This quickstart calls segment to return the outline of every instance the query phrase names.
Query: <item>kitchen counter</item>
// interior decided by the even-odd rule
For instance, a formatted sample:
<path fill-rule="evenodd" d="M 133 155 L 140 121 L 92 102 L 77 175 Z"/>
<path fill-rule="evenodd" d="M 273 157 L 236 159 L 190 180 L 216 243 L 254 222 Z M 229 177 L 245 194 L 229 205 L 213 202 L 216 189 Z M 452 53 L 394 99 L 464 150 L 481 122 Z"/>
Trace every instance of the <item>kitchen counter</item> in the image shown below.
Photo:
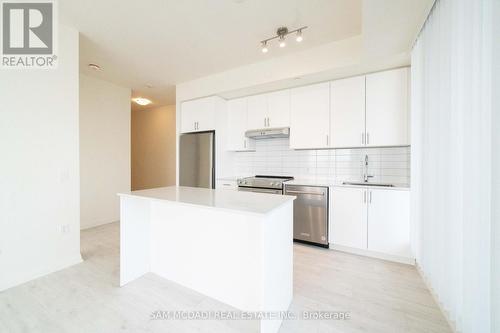
<path fill-rule="evenodd" d="M 368 183 L 365 185 L 356 185 L 344 184 L 332 181 L 326 180 L 321 180 L 299 179 L 294 179 L 285 183 L 285 185 L 292 185 L 315 186 L 336 187 L 367 188 L 377 189 L 400 190 L 404 190 L 408 191 L 411 189 L 405 184 L 396 184 L 392 187 L 376 186 L 371 185 Z"/>
<path fill-rule="evenodd" d="M 271 194 L 265 194 L 259 193 L 217 190 L 203 188 L 183 187 L 172 186 L 170 187 L 156 188 L 152 189 L 120 193 L 119 196 L 124 196 L 149 199 L 163 201 L 173 202 L 186 205 L 207 207 L 222 210 L 236 211 L 241 213 L 266 214 L 286 203 L 294 200 L 295 196 L 278 196 Z"/>
<path fill-rule="evenodd" d="M 293 201 L 295 197 L 269 194 L 173 186 L 168 187 L 121 193 L 120 198 L 120 287 L 149 272 L 153 273 L 243 311 L 270 311 L 283 312 L 288 310 L 293 297 Z M 262 320 L 258 322 L 260 332 L 277 333 L 283 319 Z"/>

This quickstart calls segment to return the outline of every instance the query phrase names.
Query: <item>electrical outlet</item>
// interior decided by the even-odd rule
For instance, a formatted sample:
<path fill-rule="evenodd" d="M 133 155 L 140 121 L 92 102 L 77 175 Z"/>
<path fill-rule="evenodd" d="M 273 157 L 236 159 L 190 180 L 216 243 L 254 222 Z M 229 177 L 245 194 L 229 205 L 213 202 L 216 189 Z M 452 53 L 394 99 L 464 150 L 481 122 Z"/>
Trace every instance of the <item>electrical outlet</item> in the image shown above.
<path fill-rule="evenodd" d="M 69 232 L 70 227 L 69 224 L 64 224 L 66 225 L 62 225 L 61 228 L 61 233 L 65 234 Z"/>

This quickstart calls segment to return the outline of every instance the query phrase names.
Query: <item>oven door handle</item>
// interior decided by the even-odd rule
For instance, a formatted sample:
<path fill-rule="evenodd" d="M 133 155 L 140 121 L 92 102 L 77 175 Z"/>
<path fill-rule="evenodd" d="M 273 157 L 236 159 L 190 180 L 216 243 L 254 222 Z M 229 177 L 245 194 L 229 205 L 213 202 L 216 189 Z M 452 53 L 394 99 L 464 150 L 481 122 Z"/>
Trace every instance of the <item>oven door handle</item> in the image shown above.
<path fill-rule="evenodd" d="M 238 191 L 242 191 L 258 193 L 280 194 L 282 194 L 282 190 L 276 189 L 271 189 L 255 188 L 242 186 L 238 186 Z"/>

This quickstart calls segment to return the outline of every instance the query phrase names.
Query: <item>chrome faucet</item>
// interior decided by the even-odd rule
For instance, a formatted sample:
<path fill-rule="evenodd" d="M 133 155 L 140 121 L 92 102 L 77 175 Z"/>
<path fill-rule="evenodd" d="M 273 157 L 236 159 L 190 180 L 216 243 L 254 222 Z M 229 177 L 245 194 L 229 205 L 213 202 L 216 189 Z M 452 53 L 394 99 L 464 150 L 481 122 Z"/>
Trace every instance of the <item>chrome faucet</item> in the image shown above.
<path fill-rule="evenodd" d="M 368 156 L 369 155 L 365 154 L 365 162 L 364 166 L 365 164 L 364 177 L 364 181 L 366 184 L 369 180 L 369 178 L 373 178 L 375 176 L 371 175 L 368 175 Z"/>

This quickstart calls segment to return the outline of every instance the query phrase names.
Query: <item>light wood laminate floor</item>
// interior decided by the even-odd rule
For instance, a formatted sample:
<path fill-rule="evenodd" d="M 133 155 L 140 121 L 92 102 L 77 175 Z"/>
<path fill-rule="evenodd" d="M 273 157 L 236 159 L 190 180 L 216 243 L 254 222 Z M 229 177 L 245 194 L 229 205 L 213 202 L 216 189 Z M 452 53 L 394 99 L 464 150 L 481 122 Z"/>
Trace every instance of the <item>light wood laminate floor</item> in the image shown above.
<path fill-rule="evenodd" d="M 153 274 L 148 274 L 122 288 L 118 287 L 119 271 L 119 223 L 114 223 L 82 231 L 81 245 L 84 262 L 0 293 L 0 332 L 93 332 L 254 332 L 256 323 L 251 321 L 182 320 L 150 320 L 152 311 L 165 310 L 203 310 L 226 311 L 235 309 L 198 293 L 163 279 Z M 345 311 L 350 313 L 350 320 L 287 320 L 281 325 L 281 332 L 450 332 L 449 326 L 414 267 L 334 251 L 295 244 L 294 249 L 294 298 L 290 310 L 298 314 L 304 311 Z"/>

